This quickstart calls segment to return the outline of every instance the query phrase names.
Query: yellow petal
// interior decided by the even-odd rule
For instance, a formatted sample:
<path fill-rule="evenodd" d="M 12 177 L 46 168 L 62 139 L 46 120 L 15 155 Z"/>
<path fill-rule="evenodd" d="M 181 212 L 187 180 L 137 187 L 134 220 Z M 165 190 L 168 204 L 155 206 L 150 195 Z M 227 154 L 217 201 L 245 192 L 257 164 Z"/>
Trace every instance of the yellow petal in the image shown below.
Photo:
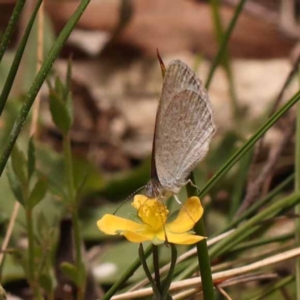
<path fill-rule="evenodd" d="M 182 245 L 189 245 L 194 244 L 204 239 L 206 237 L 185 233 L 179 234 L 175 234 L 168 232 L 167 233 L 167 241 L 170 243 Z"/>
<path fill-rule="evenodd" d="M 141 209 L 140 208 L 143 204 L 145 202 L 148 200 L 150 200 L 149 198 L 144 195 L 141 195 L 139 194 L 134 196 L 134 200 L 132 204 L 133 207 L 137 210 Z"/>
<path fill-rule="evenodd" d="M 127 237 L 125 238 L 131 242 L 140 243 L 147 241 L 151 241 L 153 238 L 153 234 L 150 235 L 143 232 L 144 233 L 139 233 L 130 231 L 126 231 L 121 234 Z"/>
<path fill-rule="evenodd" d="M 130 231 L 136 231 L 143 230 L 144 226 L 144 224 L 140 224 L 114 215 L 106 214 L 101 219 L 97 221 L 97 225 L 100 230 L 106 234 L 113 235 L 120 233 L 120 232 L 129 230 Z"/>
<path fill-rule="evenodd" d="M 177 233 L 183 233 L 192 229 L 195 224 L 201 217 L 203 213 L 203 208 L 200 201 L 199 197 L 194 196 L 189 198 L 181 209 L 176 219 L 172 222 L 165 225 L 168 232 Z"/>

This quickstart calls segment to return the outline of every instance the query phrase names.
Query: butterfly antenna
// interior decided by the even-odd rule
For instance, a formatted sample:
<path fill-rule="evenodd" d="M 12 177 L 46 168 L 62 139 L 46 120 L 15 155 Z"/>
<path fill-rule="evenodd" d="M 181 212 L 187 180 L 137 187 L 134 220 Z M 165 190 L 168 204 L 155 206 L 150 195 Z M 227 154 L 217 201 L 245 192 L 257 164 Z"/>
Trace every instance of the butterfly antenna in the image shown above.
<path fill-rule="evenodd" d="M 138 193 L 136 192 L 138 192 L 146 187 L 144 186 L 140 187 L 140 188 L 136 190 L 123 200 L 122 201 L 116 209 L 113 214 L 114 216 L 120 208 L 130 199 Z"/>
<path fill-rule="evenodd" d="M 162 74 L 163 79 L 164 77 L 166 72 L 166 68 L 161 57 L 158 49 L 156 49 L 157 51 L 157 57 L 159 61 L 160 66 Z"/>

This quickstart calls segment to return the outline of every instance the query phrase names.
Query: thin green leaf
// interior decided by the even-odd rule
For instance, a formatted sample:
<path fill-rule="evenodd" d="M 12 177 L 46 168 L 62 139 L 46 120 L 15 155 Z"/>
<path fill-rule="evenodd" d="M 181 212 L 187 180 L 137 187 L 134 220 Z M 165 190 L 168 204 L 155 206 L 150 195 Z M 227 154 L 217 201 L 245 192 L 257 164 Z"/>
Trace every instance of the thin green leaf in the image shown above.
<path fill-rule="evenodd" d="M 65 98 L 64 97 L 66 90 L 66 89 L 59 77 L 56 77 L 55 80 L 55 92 L 62 101 L 64 102 Z"/>
<path fill-rule="evenodd" d="M 9 166 L 7 173 L 8 178 L 10 187 L 17 201 L 23 206 L 25 205 L 24 198 L 22 188 L 20 183 L 18 179 L 12 169 Z"/>
<path fill-rule="evenodd" d="M 12 167 L 15 174 L 18 179 L 22 185 L 26 185 L 27 183 L 27 175 L 25 170 L 26 170 L 27 163 L 26 160 L 24 153 L 19 149 L 17 145 L 15 145 L 14 149 L 13 149 L 11 157 Z"/>
<path fill-rule="evenodd" d="M 1 41 L 0 48 L 0 62 L 1 62 L 6 49 L 12 36 L 14 30 L 23 8 L 26 1 L 27 0 L 18 0 L 12 13 L 11 17 L 4 33 L 3 37 Z"/>
<path fill-rule="evenodd" d="M 29 208 L 32 209 L 44 198 L 47 191 L 47 182 L 44 178 L 40 178 L 36 183 L 31 192 L 27 201 L 26 201 Z"/>
<path fill-rule="evenodd" d="M 214 175 L 207 183 L 201 191 L 200 198 L 203 198 L 210 190 L 227 172 L 229 170 L 240 160 L 240 158 L 244 156 L 255 144 L 276 122 L 296 103 L 300 100 L 300 91 L 298 91 L 285 105 L 269 118 L 269 120 L 262 126 L 259 129 L 238 151 L 234 153 L 220 169 Z"/>
<path fill-rule="evenodd" d="M 69 112 L 68 111 L 66 103 L 63 102 L 59 95 L 55 92 L 51 91 L 50 94 L 50 108 L 51 114 L 53 121 L 57 127 L 64 135 L 67 134 L 71 127 L 72 123 Z"/>
<path fill-rule="evenodd" d="M 68 64 L 66 75 L 66 87 L 65 92 L 66 92 L 64 96 L 64 99 L 67 99 L 68 97 L 68 95 L 71 90 L 71 86 L 72 70 L 72 59 L 70 58 L 69 57 Z"/>
<path fill-rule="evenodd" d="M 35 147 L 33 138 L 30 138 L 28 146 L 28 151 L 27 158 L 28 156 L 27 166 L 28 180 L 30 180 L 35 170 Z"/>
<path fill-rule="evenodd" d="M 68 91 L 66 101 L 66 107 L 70 121 L 70 128 L 73 125 L 74 119 L 73 104 L 73 100 L 71 91 Z"/>
<path fill-rule="evenodd" d="M 11 67 L 3 88 L 0 98 L 0 115 L 1 115 L 8 97 L 10 92 L 16 75 L 23 55 L 27 42 L 35 20 L 37 14 L 40 6 L 43 0 L 39 0 L 36 4 L 35 8 L 32 14 L 21 41 L 15 56 Z"/>
<path fill-rule="evenodd" d="M 219 50 L 212 64 L 205 86 L 206 89 L 209 89 L 210 84 L 213 77 L 213 75 L 217 67 L 222 60 L 224 51 L 226 48 L 232 33 L 234 29 L 238 19 L 241 13 L 246 0 L 241 0 L 238 5 L 235 11 L 233 18 L 232 18 L 227 30 L 223 36 L 223 38 L 219 48 Z"/>

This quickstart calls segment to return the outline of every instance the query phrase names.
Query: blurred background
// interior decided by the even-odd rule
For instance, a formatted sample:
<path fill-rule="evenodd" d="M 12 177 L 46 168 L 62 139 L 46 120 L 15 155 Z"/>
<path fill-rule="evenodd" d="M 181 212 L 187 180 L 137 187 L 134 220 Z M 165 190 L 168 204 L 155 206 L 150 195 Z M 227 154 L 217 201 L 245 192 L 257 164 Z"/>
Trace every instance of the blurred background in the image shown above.
<path fill-rule="evenodd" d="M 102 284 L 110 285 L 118 275 L 98 266 L 110 257 L 117 259 L 120 253 L 132 253 L 132 245 L 118 244 L 117 252 L 105 244 L 105 237 L 96 229 L 95 222 L 106 212 L 113 213 L 120 203 L 149 180 L 150 159 L 156 110 L 162 85 L 161 71 L 156 54 L 158 50 L 166 66 L 173 59 L 180 59 L 194 69 L 204 84 L 207 80 L 210 68 L 218 52 L 222 35 L 228 27 L 239 0 L 219 0 L 221 21 L 219 28 L 210 1 L 192 0 L 92 0 L 53 67 L 52 74 L 64 78 L 69 58 L 72 57 L 72 89 L 75 121 L 71 134 L 72 144 L 78 176 L 85 172 L 89 175 L 82 196 L 82 218 L 84 238 L 91 257 L 97 260 L 95 272 Z M 269 110 L 273 105 L 300 53 L 299 39 L 300 35 L 300 2 L 296 0 L 248 0 L 245 5 L 232 34 L 224 61 L 216 71 L 209 88 L 209 95 L 213 105 L 217 131 L 210 152 L 195 172 L 196 182 L 200 188 L 245 140 L 266 120 Z M 45 86 L 42 90 L 38 149 L 40 169 L 56 182 L 62 181 L 61 136 L 52 121 L 48 106 L 48 90 Z M 2 140 L 4 139 L 18 110 L 35 74 L 36 36 L 33 30 L 12 94 L 10 103 L 0 124 Z M 234 208 L 230 207 L 231 194 L 234 189 L 237 170 L 233 169 L 223 182 L 213 189 L 211 196 L 203 200 L 212 209 L 207 221 L 209 234 L 219 229 L 234 215 L 240 202 Z M 46 54 L 55 38 L 80 2 L 75 0 L 61 1 L 45 0 L 45 17 L 44 47 Z M 293 143 L 292 137 L 286 144 L 262 194 L 294 170 Z M 34 1 L 27 1 L 25 10 L 8 52 L 0 68 L 0 82 L 6 78 L 14 52 L 34 7 Z M 258 172 L 267 159 L 269 151 L 279 143 L 286 133 L 287 120 L 283 121 L 267 133 L 263 147 L 257 157 Z M 4 31 L 15 4 L 14 0 L 0 0 L 0 32 Z M 3 219 L 7 220 L 14 201 L 6 182 L 2 180 L 1 187 L 8 199 L 0 204 Z M 57 207 L 50 209 L 53 205 L 53 197 L 48 199 L 40 209 L 47 209 L 45 216 L 51 222 L 58 222 Z M 13 264 L 6 268 L 6 280 L 23 279 L 20 270 Z M 297 84 L 292 84 L 285 92 L 284 98 L 289 99 L 297 89 Z M 22 214 L 18 224 L 17 237 L 22 230 Z M 129 263 L 118 261 L 124 270 Z M 130 203 L 126 203 L 120 210 L 126 211 Z M 99 242 L 103 248 L 97 249 Z"/>

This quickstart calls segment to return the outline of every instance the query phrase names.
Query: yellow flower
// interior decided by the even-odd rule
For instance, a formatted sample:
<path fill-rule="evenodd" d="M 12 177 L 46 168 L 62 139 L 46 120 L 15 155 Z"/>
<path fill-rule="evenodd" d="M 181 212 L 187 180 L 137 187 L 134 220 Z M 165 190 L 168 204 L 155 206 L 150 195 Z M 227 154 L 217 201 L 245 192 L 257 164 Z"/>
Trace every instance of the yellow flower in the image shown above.
<path fill-rule="evenodd" d="M 204 237 L 195 235 L 189 232 L 201 217 L 203 213 L 203 209 L 199 197 L 190 197 L 182 207 L 176 219 L 169 223 L 166 222 L 169 212 L 166 206 L 156 199 L 150 199 L 143 195 L 136 195 L 132 204 L 137 211 L 138 216 L 143 223 L 139 223 L 113 215 L 106 214 L 96 223 L 99 229 L 106 234 L 113 235 L 119 234 L 125 236 L 129 241 L 139 243 L 150 241 L 156 245 L 164 243 L 166 241 L 175 244 L 193 244 L 203 239 Z"/>

